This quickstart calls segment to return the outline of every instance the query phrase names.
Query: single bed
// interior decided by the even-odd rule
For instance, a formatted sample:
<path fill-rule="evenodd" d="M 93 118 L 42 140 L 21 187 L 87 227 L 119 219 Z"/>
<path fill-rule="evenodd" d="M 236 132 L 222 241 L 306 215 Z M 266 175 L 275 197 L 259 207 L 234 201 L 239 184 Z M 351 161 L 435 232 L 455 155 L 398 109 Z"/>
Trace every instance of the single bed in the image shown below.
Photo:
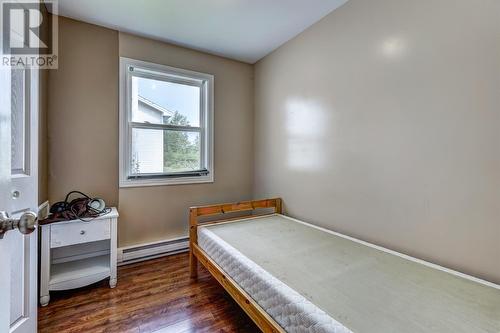
<path fill-rule="evenodd" d="M 357 332 L 454 332 L 500 332 L 500 290 L 499 286 L 336 233 L 282 215 L 281 198 L 240 203 L 190 208 L 191 274 L 196 277 L 196 266 L 198 259 L 205 266 L 264 332 L 329 332 L 334 333 Z M 254 212 L 259 209 L 273 209 L 272 213 L 259 216 L 233 218 L 201 223 L 199 218 L 238 212 Z"/>

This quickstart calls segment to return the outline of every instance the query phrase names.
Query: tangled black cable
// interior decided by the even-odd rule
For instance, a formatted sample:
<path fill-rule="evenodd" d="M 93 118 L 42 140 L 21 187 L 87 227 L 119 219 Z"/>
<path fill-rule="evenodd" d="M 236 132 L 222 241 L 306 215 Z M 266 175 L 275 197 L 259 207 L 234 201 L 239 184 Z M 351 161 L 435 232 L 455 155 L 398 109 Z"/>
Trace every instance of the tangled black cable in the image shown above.
<path fill-rule="evenodd" d="M 93 220 L 98 217 L 105 215 L 111 212 L 111 208 L 107 207 L 100 209 L 96 209 L 90 205 L 94 201 L 100 201 L 103 199 L 92 198 L 82 192 L 78 191 L 70 191 L 66 196 L 64 202 L 58 203 L 62 209 L 68 211 L 73 215 L 73 219 L 78 219 L 84 222 L 89 222 Z M 68 202 L 72 194 L 79 194 L 83 196 L 83 198 L 78 198 Z"/>

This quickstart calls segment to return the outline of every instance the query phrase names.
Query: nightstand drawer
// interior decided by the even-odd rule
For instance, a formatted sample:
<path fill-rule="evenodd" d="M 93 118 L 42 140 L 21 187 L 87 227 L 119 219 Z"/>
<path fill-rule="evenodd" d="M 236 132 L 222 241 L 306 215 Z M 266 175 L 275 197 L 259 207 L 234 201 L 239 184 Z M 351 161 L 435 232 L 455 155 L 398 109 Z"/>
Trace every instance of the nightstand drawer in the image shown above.
<path fill-rule="evenodd" d="M 109 219 L 104 219 L 102 220 L 96 220 L 89 222 L 74 222 L 62 224 L 55 224 L 50 227 L 50 247 L 53 248 L 96 241 L 110 239 L 111 236 L 110 223 Z"/>

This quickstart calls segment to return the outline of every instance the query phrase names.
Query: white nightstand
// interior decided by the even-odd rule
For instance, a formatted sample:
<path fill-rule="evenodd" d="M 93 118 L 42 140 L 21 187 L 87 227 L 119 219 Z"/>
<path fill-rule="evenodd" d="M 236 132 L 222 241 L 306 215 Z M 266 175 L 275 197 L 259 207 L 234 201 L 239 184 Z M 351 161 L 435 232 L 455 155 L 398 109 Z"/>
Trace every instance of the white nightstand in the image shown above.
<path fill-rule="evenodd" d="M 109 277 L 110 288 L 115 288 L 117 281 L 117 220 L 119 215 L 115 207 L 111 212 L 86 223 L 80 220 L 59 222 L 41 226 L 40 298 L 40 304 L 45 307 L 50 301 L 49 290 L 64 290 L 78 288 L 89 285 Z"/>

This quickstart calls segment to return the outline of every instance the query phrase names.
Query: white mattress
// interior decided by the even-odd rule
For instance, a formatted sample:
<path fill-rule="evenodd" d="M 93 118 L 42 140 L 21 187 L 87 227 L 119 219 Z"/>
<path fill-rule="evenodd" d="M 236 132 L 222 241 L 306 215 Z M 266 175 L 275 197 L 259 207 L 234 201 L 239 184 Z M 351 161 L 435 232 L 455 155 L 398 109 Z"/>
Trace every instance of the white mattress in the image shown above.
<path fill-rule="evenodd" d="M 250 260 L 207 228 L 198 228 L 198 245 L 242 288 L 283 328 L 289 333 L 352 333 L 346 328 L 305 298 Z"/>
<path fill-rule="evenodd" d="M 430 264 L 281 215 L 248 219 L 198 228 L 198 242 L 201 248 L 288 332 L 300 332 L 413 333 L 417 332 L 476 333 L 500 333 L 500 287 L 496 285 Z"/>

